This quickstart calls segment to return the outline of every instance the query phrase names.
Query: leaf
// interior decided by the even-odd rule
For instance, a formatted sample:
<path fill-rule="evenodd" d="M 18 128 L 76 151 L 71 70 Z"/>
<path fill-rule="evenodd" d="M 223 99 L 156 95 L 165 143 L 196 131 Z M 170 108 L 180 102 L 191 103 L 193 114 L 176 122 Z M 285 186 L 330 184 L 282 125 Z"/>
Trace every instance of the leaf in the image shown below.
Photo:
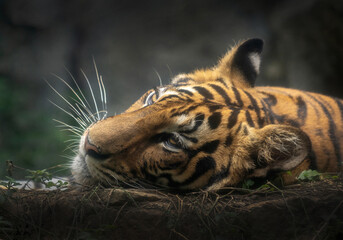
<path fill-rule="evenodd" d="M 254 181 L 250 179 L 246 179 L 243 183 L 242 188 L 246 189 L 250 189 L 255 183 Z"/>
<path fill-rule="evenodd" d="M 302 172 L 300 174 L 297 179 L 301 181 L 310 181 L 319 180 L 319 179 L 321 175 L 321 173 L 317 172 L 319 171 L 308 169 L 310 170 L 305 170 Z"/>
<path fill-rule="evenodd" d="M 55 186 L 55 183 L 51 181 L 50 182 L 46 182 L 44 183 L 46 188 L 50 188 Z"/>

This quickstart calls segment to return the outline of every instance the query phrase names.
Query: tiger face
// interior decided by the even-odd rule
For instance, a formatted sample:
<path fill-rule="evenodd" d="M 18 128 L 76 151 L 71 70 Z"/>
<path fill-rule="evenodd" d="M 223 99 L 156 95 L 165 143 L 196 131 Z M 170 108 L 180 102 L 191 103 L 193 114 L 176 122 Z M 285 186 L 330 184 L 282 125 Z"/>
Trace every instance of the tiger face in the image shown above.
<path fill-rule="evenodd" d="M 198 70 L 188 74 L 180 74 L 173 78 L 170 85 L 157 87 L 147 92 L 122 114 L 106 118 L 88 127 L 81 138 L 78 153 L 73 162 L 72 172 L 77 183 L 90 184 L 98 182 L 111 186 L 121 182 L 129 184 L 144 182 L 175 189 L 218 189 L 226 185 L 233 186 L 248 178 L 255 177 L 265 177 L 270 171 L 277 172 L 291 170 L 302 164 L 309 154 L 311 147 L 310 138 L 299 127 L 277 123 L 272 120 L 262 96 L 253 85 L 258 74 L 263 43 L 261 39 L 251 39 L 232 48 L 219 62 L 214 68 Z"/>

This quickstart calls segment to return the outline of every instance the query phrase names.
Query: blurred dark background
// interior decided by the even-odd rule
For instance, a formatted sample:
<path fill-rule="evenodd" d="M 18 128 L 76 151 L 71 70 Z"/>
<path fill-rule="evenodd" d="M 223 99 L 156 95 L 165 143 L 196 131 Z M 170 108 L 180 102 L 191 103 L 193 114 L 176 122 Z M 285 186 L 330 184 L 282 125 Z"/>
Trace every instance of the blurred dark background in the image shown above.
<path fill-rule="evenodd" d="M 179 0 L 129 1 L 57 0 L 0 0 L 0 178 L 5 177 L 5 160 L 12 160 L 15 164 L 25 168 L 40 169 L 71 161 L 60 155 L 71 155 L 70 151 L 64 150 L 68 144 L 63 142 L 70 138 L 67 133 L 58 131 L 52 119 L 56 118 L 72 124 L 72 120 L 47 101 L 50 99 L 62 106 L 67 107 L 49 87 L 43 79 L 47 79 L 59 91 L 65 95 L 70 94 L 66 86 L 50 74 L 54 73 L 70 82 L 67 68 L 83 87 L 87 87 L 80 70 L 81 67 L 92 81 L 96 79 L 93 64 L 93 56 L 106 85 L 110 103 L 109 114 L 120 113 L 128 107 L 145 91 L 159 84 L 157 71 L 165 84 L 169 83 L 171 76 L 197 68 L 213 66 L 228 48 L 240 40 L 255 37 L 263 38 L 265 42 L 261 72 L 257 85 L 278 85 L 315 91 L 343 98 L 343 0 L 279 0 L 244 1 L 222 0 L 203 0 L 189 1 Z"/>

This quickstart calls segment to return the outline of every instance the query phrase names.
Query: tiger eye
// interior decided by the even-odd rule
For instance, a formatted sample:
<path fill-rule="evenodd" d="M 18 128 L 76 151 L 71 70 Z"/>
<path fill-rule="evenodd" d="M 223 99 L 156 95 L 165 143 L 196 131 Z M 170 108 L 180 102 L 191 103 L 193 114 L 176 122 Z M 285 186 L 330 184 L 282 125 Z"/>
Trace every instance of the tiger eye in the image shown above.
<path fill-rule="evenodd" d="M 172 137 L 169 139 L 169 143 L 173 145 L 177 145 L 178 143 L 174 137 Z"/>

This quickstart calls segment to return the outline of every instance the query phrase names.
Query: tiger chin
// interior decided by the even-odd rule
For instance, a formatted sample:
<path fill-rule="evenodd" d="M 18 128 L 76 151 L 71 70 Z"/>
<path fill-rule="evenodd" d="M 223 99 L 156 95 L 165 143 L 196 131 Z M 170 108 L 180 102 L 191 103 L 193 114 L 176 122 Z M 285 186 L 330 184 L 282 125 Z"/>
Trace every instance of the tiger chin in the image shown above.
<path fill-rule="evenodd" d="M 259 39 L 250 39 L 237 45 L 227 52 L 217 65 L 213 67 L 175 76 L 169 85 L 157 87 L 148 91 L 122 114 L 105 118 L 88 127 L 81 138 L 77 155 L 72 163 L 72 173 L 77 183 L 91 185 L 99 182 L 107 186 L 116 185 L 120 182 L 129 184 L 148 183 L 156 186 L 184 190 L 193 190 L 202 189 L 213 190 L 236 185 L 249 178 L 264 178 L 271 173 L 279 173 L 285 184 L 291 184 L 302 171 L 310 168 L 322 171 L 335 172 L 341 169 L 343 134 L 343 102 L 338 99 L 318 94 L 292 89 L 276 87 L 254 87 L 259 71 L 263 41 Z"/>

